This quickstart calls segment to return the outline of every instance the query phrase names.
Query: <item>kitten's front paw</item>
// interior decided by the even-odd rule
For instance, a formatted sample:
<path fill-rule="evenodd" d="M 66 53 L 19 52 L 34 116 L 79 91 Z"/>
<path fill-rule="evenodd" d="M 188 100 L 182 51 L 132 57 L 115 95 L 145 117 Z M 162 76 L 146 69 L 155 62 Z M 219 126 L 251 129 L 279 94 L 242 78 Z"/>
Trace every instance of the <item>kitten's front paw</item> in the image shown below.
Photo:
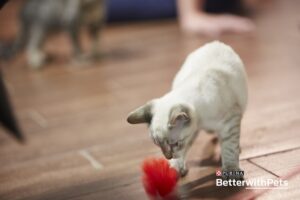
<path fill-rule="evenodd" d="M 189 170 L 185 167 L 179 170 L 179 172 L 181 177 L 185 177 L 188 173 Z"/>
<path fill-rule="evenodd" d="M 187 175 L 188 173 L 188 169 L 187 169 L 185 164 L 183 160 L 179 159 L 173 159 L 169 160 L 170 165 L 173 169 L 174 167 L 179 174 L 181 178 L 182 177 L 183 177 Z"/>

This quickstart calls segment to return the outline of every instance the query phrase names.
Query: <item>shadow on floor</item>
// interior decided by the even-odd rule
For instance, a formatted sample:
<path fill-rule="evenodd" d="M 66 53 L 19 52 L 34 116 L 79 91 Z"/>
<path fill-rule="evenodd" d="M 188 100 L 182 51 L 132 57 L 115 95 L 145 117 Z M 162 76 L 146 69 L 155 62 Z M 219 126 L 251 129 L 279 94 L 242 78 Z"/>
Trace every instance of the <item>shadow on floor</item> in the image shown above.
<path fill-rule="evenodd" d="M 224 199 L 228 198 L 241 191 L 245 188 L 243 187 L 220 187 L 215 185 L 215 182 L 216 178 L 215 174 L 212 174 L 205 176 L 198 179 L 194 181 L 192 181 L 183 185 L 179 188 L 180 198 L 181 199 L 204 199 L 209 198 L 220 199 Z M 213 185 L 205 186 L 201 186 L 206 184 L 208 182 L 213 182 Z"/>
<path fill-rule="evenodd" d="M 208 169 L 209 173 L 205 169 L 201 172 L 208 175 L 199 174 L 200 178 L 192 181 L 180 186 L 179 193 L 180 199 L 208 199 L 206 198 L 213 199 L 229 199 L 239 192 L 245 189 L 242 187 L 224 187 L 216 186 L 216 180 L 217 178 L 214 172 L 217 168 L 221 168 L 221 157 L 216 161 L 214 153 L 215 149 L 218 144 L 218 140 L 214 137 L 209 141 L 203 149 L 204 149 L 203 155 L 207 155 L 209 156 L 200 160 L 192 160 L 187 163 L 192 168 L 202 168 L 204 167 Z M 211 174 L 211 170 L 213 171 Z"/>

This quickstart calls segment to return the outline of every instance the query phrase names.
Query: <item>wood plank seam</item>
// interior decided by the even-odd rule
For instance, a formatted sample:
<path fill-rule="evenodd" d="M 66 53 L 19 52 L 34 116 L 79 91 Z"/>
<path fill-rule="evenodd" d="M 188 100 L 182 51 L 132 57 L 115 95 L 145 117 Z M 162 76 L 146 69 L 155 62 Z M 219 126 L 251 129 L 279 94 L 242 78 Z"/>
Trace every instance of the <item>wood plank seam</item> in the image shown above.
<path fill-rule="evenodd" d="M 29 110 L 28 113 L 29 117 L 37 124 L 41 127 L 43 128 L 47 128 L 48 127 L 48 123 L 44 116 L 42 116 L 38 111 L 31 109 L 33 110 Z"/>
<path fill-rule="evenodd" d="M 273 175 L 278 178 L 279 178 L 279 176 L 273 172 L 256 163 L 250 159 L 247 159 L 247 161 L 261 169 L 267 172 L 268 173 L 269 173 Z"/>
<path fill-rule="evenodd" d="M 103 168 L 103 165 L 94 158 L 86 149 L 82 149 L 81 151 L 80 149 L 78 153 L 87 160 L 89 161 L 93 168 L 97 169 L 98 170 Z"/>
<path fill-rule="evenodd" d="M 295 147 L 288 149 L 277 151 L 271 152 L 273 153 L 268 153 L 255 156 L 252 156 L 240 159 L 240 161 L 253 159 L 262 157 L 276 154 L 281 153 L 283 153 L 291 151 L 300 149 L 300 145 L 299 147 Z"/>

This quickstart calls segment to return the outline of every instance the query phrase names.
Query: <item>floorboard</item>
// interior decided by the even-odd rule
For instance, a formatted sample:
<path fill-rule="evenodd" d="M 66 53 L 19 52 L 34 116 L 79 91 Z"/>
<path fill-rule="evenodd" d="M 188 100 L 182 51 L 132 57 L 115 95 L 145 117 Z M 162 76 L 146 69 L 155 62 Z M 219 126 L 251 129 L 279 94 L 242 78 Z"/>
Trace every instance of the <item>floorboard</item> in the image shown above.
<path fill-rule="evenodd" d="M 127 113 L 151 99 L 161 96 L 169 90 L 174 76 L 189 53 L 212 39 L 200 36 L 188 36 L 181 33 L 175 20 L 160 21 L 107 25 L 101 38 L 102 60 L 78 65 L 71 61 L 70 54 L 71 47 L 67 37 L 63 33 L 49 39 L 45 45 L 45 49 L 54 59 L 41 70 L 35 71 L 26 66 L 25 53 L 21 54 L 11 61 L 0 61 L 6 85 L 19 121 L 27 140 L 25 144 L 19 144 L 0 127 L 0 199 L 16 200 L 21 199 L 113 199 L 146 199 L 140 180 L 140 163 L 149 156 L 161 156 L 161 152 L 150 140 L 145 125 L 132 126 L 126 123 Z M 253 34 L 239 35 L 224 35 L 218 39 L 230 45 L 238 52 L 246 66 L 249 88 L 249 104 L 242 123 L 241 144 L 241 167 L 245 172 L 246 179 L 283 177 L 291 171 L 299 167 L 300 131 L 300 78 L 299 58 L 300 44 L 299 12 L 300 0 L 289 1 L 272 0 L 259 3 L 252 17 L 258 28 Z M 190 169 L 188 176 L 179 183 L 180 199 L 225 199 L 246 191 L 244 187 L 231 190 L 216 188 L 214 173 L 221 165 L 211 160 L 214 148 L 212 135 L 201 132 L 188 155 L 188 165 Z M 10 1 L 0 13 L 0 41 L 12 41 L 18 30 L 16 16 L 21 0 Z M 262 199 L 299 199 L 299 174 L 289 180 L 289 190 L 269 190 L 260 195 L 260 191 L 251 191 Z M 89 46 L 88 38 L 84 30 L 81 39 L 86 51 Z"/>

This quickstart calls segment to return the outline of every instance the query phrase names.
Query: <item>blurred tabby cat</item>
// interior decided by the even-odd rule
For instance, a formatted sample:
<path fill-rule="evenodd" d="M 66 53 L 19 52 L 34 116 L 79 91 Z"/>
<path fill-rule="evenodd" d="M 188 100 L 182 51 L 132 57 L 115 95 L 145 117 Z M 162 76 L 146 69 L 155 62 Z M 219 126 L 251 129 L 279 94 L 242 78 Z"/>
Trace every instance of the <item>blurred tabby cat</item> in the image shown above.
<path fill-rule="evenodd" d="M 104 24 L 104 0 L 29 0 L 25 2 L 20 14 L 20 29 L 18 37 L 6 54 L 6 57 L 13 55 L 25 47 L 26 49 L 28 60 L 28 64 L 33 68 L 40 68 L 44 63 L 46 56 L 42 49 L 42 46 L 48 34 L 60 30 L 67 31 L 71 40 L 75 59 L 80 59 L 82 55 L 81 44 L 80 46 L 79 37 L 80 29 L 83 25 L 87 26 L 88 31 L 92 40 L 92 55 L 94 56 L 98 55 L 99 32 Z"/>

